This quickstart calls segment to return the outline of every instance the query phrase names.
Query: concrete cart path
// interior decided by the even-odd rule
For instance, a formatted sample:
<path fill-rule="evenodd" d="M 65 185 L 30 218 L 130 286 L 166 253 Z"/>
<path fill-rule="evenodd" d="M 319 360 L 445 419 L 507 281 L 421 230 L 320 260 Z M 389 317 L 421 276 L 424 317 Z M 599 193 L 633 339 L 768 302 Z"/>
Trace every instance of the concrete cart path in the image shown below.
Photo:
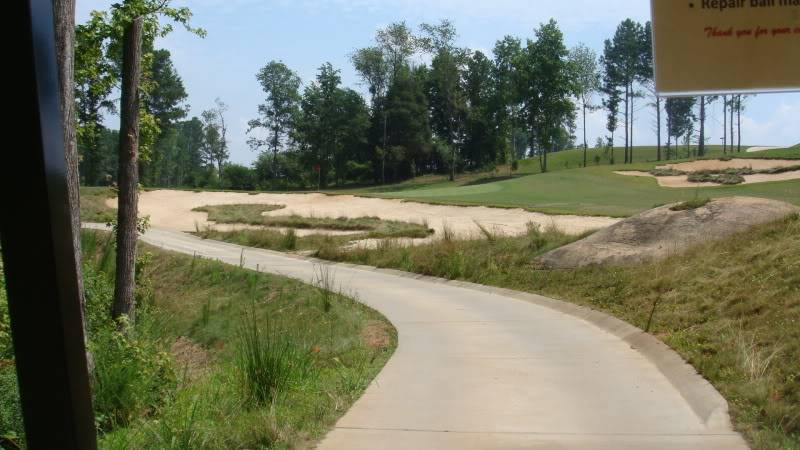
<path fill-rule="evenodd" d="M 740 436 L 730 429 L 726 403 L 709 384 L 689 371 L 660 370 L 656 363 L 677 356 L 665 347 L 653 353 L 638 350 L 608 327 L 602 328 L 569 312 L 574 306 L 558 309 L 559 302 L 527 294 L 516 296 L 504 291 L 339 264 L 328 265 L 338 287 L 385 315 L 398 329 L 399 345 L 395 354 L 365 393 L 318 446 L 322 449 L 505 449 L 528 448 L 590 449 L 729 449 L 748 448 Z M 272 252 L 201 239 L 187 234 L 151 229 L 142 240 L 165 249 L 201 256 L 310 282 L 319 274 L 321 262 Z"/>

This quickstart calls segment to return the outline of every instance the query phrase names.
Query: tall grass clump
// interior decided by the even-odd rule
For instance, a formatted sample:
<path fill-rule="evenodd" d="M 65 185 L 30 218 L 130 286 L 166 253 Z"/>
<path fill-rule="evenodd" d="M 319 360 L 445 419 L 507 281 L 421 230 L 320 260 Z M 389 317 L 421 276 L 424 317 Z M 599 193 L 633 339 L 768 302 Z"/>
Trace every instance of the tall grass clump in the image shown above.
<path fill-rule="evenodd" d="M 490 230 L 484 225 L 476 221 L 474 221 L 475 224 L 479 229 L 481 233 L 486 239 L 487 241 L 491 242 L 495 242 L 497 237 L 495 233 Z"/>
<path fill-rule="evenodd" d="M 239 330 L 235 360 L 240 379 L 240 385 L 246 398 L 256 405 L 269 405 L 286 392 L 302 383 L 315 373 L 310 349 L 299 345 L 295 339 L 274 327 L 268 320 L 264 326 L 260 325 L 254 310 L 244 316 L 243 324 Z"/>
<path fill-rule="evenodd" d="M 284 232 L 282 243 L 281 243 L 284 250 L 292 251 L 297 249 L 297 235 L 294 229 L 289 229 Z"/>

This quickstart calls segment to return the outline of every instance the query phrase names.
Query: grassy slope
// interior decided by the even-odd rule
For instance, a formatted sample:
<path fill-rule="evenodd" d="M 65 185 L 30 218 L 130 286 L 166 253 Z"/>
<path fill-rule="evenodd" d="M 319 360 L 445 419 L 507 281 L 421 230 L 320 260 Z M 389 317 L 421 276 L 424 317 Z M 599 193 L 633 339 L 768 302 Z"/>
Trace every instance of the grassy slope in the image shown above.
<path fill-rule="evenodd" d="M 384 187 L 380 193 L 375 190 L 363 190 L 360 194 L 427 202 L 466 205 L 488 205 L 504 207 L 521 207 L 552 214 L 571 214 L 629 216 L 661 204 L 687 200 L 697 197 L 717 197 L 743 195 L 770 198 L 800 204 L 800 180 L 737 186 L 675 189 L 660 187 L 655 179 L 622 176 L 612 173 L 616 170 L 639 170 L 651 168 L 657 164 L 653 162 L 639 162 L 633 165 L 591 166 L 585 169 L 578 168 L 580 151 L 572 150 L 550 155 L 550 172 L 485 183 L 470 182 L 464 185 L 446 182 L 438 183 L 431 181 L 424 184 L 406 183 L 392 188 Z M 800 146 L 792 149 L 733 155 L 737 157 L 783 157 L 800 158 Z M 650 154 L 655 151 L 651 148 L 636 148 L 634 154 L 641 160 L 650 160 Z M 523 162 L 521 172 L 534 173 L 538 168 L 538 161 L 529 160 Z"/>
<path fill-rule="evenodd" d="M 109 207 L 104 202 L 109 198 L 113 198 L 117 195 L 111 189 L 104 187 L 80 187 L 80 202 L 81 218 L 82 222 L 107 223 L 117 218 L 117 210 Z"/>
<path fill-rule="evenodd" d="M 281 277 L 257 273 L 218 263 L 167 252 L 143 245 L 143 251 L 152 254 L 148 272 L 164 340 L 171 342 L 181 336 L 190 338 L 200 349 L 190 361 L 177 361 L 178 373 L 198 372 L 196 376 L 187 377 L 167 405 L 154 416 L 141 419 L 130 426 L 103 436 L 101 443 L 103 448 L 305 448 L 323 435 L 360 395 L 391 355 L 396 345 L 396 335 L 392 326 L 378 313 L 344 296 L 331 295 L 320 289 Z M 271 407 L 261 407 L 244 401 L 234 357 L 242 320 L 252 314 L 260 322 L 312 354 L 314 373 L 279 397 Z M 97 261 L 114 261 L 100 256 L 106 236 L 89 232 L 83 243 L 88 250 L 99 249 L 93 253 Z M 366 342 L 363 335 L 367 332 L 384 337 L 381 342 Z M 188 362 L 191 369 L 183 370 L 183 362 Z"/>
<path fill-rule="evenodd" d="M 595 267 L 576 270 L 546 271 L 536 269 L 534 258 L 544 250 L 568 241 L 556 233 L 490 240 L 441 242 L 412 249 L 386 245 L 376 250 L 339 251 L 324 248 L 321 257 L 354 263 L 393 268 L 440 277 L 465 280 L 543 294 L 606 311 L 644 329 L 656 303 L 657 307 L 649 330 L 682 355 L 728 399 L 736 426 L 757 449 L 800 449 L 800 218 L 793 218 L 745 231 L 731 238 L 706 244 L 661 262 L 619 268 Z"/>

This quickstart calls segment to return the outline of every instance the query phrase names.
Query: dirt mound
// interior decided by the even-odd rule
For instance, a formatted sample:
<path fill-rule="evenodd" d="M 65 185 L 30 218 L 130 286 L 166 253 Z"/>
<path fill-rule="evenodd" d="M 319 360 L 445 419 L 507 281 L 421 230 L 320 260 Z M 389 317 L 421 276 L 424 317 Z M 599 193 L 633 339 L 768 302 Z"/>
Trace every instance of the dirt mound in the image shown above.
<path fill-rule="evenodd" d="M 545 254 L 538 261 L 547 268 L 572 268 L 598 264 L 620 265 L 637 263 L 645 260 L 662 258 L 707 240 L 721 238 L 746 229 L 751 226 L 776 220 L 798 212 L 800 208 L 784 202 L 750 197 L 732 197 L 714 200 L 695 209 L 672 211 L 676 204 L 668 205 L 645 212 L 620 222 L 583 239 Z"/>

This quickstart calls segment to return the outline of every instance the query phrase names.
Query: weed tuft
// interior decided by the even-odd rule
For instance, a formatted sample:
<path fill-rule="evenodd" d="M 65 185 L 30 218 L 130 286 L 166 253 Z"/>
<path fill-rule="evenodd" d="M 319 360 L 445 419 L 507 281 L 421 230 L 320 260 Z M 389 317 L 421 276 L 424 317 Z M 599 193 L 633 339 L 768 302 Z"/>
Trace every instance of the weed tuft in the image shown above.
<path fill-rule="evenodd" d="M 671 207 L 670 206 L 670 210 L 675 212 L 682 211 L 694 210 L 702 207 L 706 205 L 711 202 L 711 198 L 695 198 L 695 199 L 680 203 Z"/>
<path fill-rule="evenodd" d="M 303 348 L 285 332 L 281 332 L 268 321 L 264 327 L 260 325 L 255 311 L 251 310 L 243 319 L 243 324 L 239 329 L 236 355 L 235 359 L 240 378 L 240 384 L 246 398 L 254 404 L 264 406 L 275 402 L 278 397 L 305 380 L 314 373 L 312 360 L 309 349 Z"/>

